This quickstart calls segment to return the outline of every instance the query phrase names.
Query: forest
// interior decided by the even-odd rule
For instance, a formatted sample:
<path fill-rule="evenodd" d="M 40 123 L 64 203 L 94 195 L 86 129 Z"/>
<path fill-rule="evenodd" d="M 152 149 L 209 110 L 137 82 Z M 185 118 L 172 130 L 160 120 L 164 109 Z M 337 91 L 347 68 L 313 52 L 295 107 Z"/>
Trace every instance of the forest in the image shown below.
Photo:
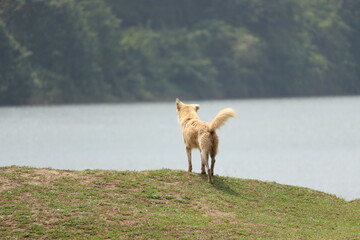
<path fill-rule="evenodd" d="M 356 0 L 128 0 L 0 0 L 0 105 L 47 104 L 173 100 L 177 97 L 192 99 L 229 99 L 271 97 L 341 95 L 355 95 L 360 93 L 360 1 Z"/>

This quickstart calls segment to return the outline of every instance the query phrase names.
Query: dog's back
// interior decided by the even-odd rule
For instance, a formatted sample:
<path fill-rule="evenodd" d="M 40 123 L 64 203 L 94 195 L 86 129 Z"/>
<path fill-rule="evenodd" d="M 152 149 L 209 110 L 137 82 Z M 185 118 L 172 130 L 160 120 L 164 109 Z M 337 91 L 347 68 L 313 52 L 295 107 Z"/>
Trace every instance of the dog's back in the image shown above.
<path fill-rule="evenodd" d="M 192 148 L 190 149 L 197 148 L 210 152 L 215 156 L 217 152 L 218 138 L 216 132 L 211 130 L 210 123 L 202 121 L 198 119 L 190 119 L 183 125 L 182 130 L 183 136 L 186 146 Z"/>

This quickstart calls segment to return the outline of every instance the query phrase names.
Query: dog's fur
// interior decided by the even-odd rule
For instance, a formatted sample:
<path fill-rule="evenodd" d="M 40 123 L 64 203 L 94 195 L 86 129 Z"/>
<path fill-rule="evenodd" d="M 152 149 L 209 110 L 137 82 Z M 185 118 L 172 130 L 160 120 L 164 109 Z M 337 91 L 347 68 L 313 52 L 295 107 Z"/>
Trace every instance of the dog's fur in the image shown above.
<path fill-rule="evenodd" d="M 199 109 L 199 105 L 195 104 L 185 104 L 178 99 L 176 99 L 176 108 L 178 116 L 178 120 L 180 124 L 182 129 L 182 133 L 186 148 L 188 160 L 188 171 L 191 172 L 192 170 L 191 151 L 194 148 L 198 148 L 200 149 L 202 165 L 202 174 L 206 174 L 205 167 L 207 172 L 209 182 L 213 183 L 212 177 L 214 173 L 215 156 L 216 156 L 218 149 L 218 142 L 219 144 L 218 136 L 216 133 L 216 129 L 220 128 L 226 122 L 228 118 L 235 117 L 235 111 L 230 108 L 226 108 L 220 111 L 212 121 L 210 122 L 201 121 L 197 113 Z M 208 162 L 209 154 L 211 157 L 211 168 L 209 168 Z"/>

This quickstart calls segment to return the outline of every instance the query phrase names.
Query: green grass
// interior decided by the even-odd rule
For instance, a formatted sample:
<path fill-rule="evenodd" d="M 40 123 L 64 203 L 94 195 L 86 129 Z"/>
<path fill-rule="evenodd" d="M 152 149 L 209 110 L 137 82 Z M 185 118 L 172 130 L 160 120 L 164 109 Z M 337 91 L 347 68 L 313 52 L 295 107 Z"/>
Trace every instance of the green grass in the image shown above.
<path fill-rule="evenodd" d="M 349 202 L 331 195 L 310 189 L 259 181 L 215 176 L 215 185 L 207 184 L 206 177 L 198 174 L 165 169 L 161 170 L 136 172 L 130 171 L 112 171 L 96 170 L 72 171 L 11 166 L 0 168 L 0 239 L 210 239 L 360 239 L 360 200 Z"/>

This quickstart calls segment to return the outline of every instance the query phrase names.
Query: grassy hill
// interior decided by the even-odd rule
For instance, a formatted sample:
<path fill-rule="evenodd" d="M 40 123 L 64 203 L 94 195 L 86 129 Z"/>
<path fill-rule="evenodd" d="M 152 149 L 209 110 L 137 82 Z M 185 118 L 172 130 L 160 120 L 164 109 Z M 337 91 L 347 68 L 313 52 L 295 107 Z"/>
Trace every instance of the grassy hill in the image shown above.
<path fill-rule="evenodd" d="M 198 174 L 165 169 L 153 171 L 112 171 L 96 170 L 74 171 L 20 167 L 13 166 L 0 168 L 0 239 L 179 239 L 349 239 L 360 239 L 360 200 L 348 202 L 331 195 L 309 189 L 267 182 L 216 176 L 214 186 L 206 182 L 206 177 Z"/>

